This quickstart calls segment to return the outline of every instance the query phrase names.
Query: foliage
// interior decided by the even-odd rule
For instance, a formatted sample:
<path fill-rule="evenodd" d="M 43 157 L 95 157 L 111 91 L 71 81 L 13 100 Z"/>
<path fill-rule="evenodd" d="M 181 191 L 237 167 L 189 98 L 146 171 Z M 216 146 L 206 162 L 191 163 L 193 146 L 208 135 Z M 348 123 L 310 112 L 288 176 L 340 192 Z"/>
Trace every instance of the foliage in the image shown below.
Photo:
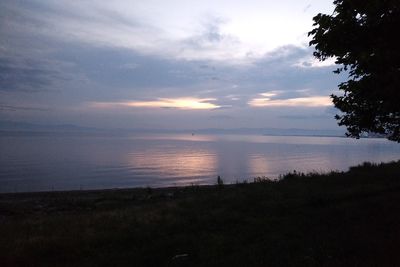
<path fill-rule="evenodd" d="M 320 13 L 313 18 L 315 28 L 307 34 L 313 38 L 309 45 L 315 45 L 314 57 L 322 61 L 332 57 L 336 57 L 336 63 L 341 65 L 334 73 L 340 73 L 344 71 L 349 74 L 347 81 L 339 84 L 339 89 L 343 91 L 343 95 L 332 95 L 333 102 L 337 108 L 344 113 L 335 116 L 339 124 L 347 127 L 348 135 L 358 139 L 363 132 L 372 132 L 382 134 L 395 141 L 400 142 L 400 54 L 399 50 L 400 44 L 400 38 L 398 38 L 398 28 L 400 24 L 400 1 L 396 0 L 334 0 L 335 11 L 330 15 Z"/>

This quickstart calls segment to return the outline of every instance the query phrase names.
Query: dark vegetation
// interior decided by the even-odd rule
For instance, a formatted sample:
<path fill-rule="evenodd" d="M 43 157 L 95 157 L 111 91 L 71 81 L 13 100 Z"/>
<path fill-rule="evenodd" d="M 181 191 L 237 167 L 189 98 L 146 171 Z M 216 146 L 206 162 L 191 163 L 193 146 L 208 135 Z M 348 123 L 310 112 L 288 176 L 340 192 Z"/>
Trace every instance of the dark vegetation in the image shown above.
<path fill-rule="evenodd" d="M 313 37 L 309 45 L 315 45 L 314 56 L 322 61 L 335 56 L 339 68 L 334 72 L 339 73 L 344 72 L 348 74 L 348 80 L 338 85 L 343 94 L 339 95 L 332 95 L 333 103 L 343 113 L 336 116 L 339 121 L 339 125 L 347 126 L 349 136 L 358 137 L 365 132 L 372 132 L 384 135 L 391 140 L 400 142 L 400 107 L 399 103 L 400 95 L 400 39 L 398 35 L 400 20 L 400 0 L 334 0 L 335 10 L 332 14 L 319 14 L 313 18 L 315 28 L 308 33 Z"/>
<path fill-rule="evenodd" d="M 55 192 L 4 194 L 0 195 L 0 264 L 4 266 L 400 266 L 400 162 L 377 165 L 364 164 L 345 173 L 313 174 L 306 175 L 297 173 L 286 174 L 279 182 L 272 182 L 259 177 L 252 183 L 223 184 L 222 180 L 215 186 L 191 186 L 182 188 L 109 190 L 97 191 Z"/>

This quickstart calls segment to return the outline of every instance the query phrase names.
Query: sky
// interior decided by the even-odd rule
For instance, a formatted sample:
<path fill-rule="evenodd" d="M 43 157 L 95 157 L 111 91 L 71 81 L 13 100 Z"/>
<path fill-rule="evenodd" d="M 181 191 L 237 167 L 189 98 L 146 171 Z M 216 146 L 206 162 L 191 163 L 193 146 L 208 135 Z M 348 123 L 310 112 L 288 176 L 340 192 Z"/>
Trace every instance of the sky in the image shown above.
<path fill-rule="evenodd" d="M 333 107 L 329 95 L 337 92 L 337 86 L 345 77 L 334 74 L 334 60 L 319 62 L 312 57 L 313 48 L 308 46 L 309 38 L 306 33 L 312 29 L 312 17 L 319 13 L 333 13 L 332 0 L 248 0 L 244 1 L 220 0 L 187 1 L 183 0 L 109 1 L 34 0 L 30 1 L 0 0 L 0 120 L 27 122 L 41 124 L 72 124 L 92 127 L 113 128 L 161 129 L 242 128 L 281 128 L 338 129 L 334 116 L 338 111 Z"/>

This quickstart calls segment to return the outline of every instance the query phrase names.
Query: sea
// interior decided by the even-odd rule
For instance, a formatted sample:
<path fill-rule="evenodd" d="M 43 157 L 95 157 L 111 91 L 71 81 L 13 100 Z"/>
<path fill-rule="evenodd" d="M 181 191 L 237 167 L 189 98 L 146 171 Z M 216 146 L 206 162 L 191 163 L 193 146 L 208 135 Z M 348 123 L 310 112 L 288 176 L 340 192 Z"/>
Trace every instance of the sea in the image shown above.
<path fill-rule="evenodd" d="M 283 136 L 208 134 L 181 133 L 177 134 L 118 134 L 66 133 L 9 133 L 0 136 L 0 193 L 46 191 L 104 189 L 143 187 L 160 187 L 215 184 L 219 175 L 226 184 L 247 181 L 251 182 L 256 177 L 262 177 L 274 180 L 289 172 L 316 172 L 345 171 L 350 167 L 367 162 L 379 163 L 400 160 L 400 144 L 381 138 L 352 139 L 343 137 L 294 136 Z"/>

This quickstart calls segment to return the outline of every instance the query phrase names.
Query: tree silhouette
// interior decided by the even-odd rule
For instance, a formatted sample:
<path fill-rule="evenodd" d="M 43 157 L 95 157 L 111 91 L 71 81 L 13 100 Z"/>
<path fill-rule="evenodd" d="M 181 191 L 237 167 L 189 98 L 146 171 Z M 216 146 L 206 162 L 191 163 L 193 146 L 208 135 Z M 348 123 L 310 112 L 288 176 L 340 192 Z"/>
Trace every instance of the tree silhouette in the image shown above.
<path fill-rule="evenodd" d="M 335 0 L 335 11 L 330 15 L 320 13 L 313 18 L 315 27 L 307 34 L 312 37 L 310 46 L 315 45 L 314 57 L 322 61 L 334 56 L 339 67 L 334 73 L 347 72 L 349 76 L 347 81 L 337 85 L 344 94 L 331 96 L 334 104 L 343 114 L 335 116 L 339 125 L 347 126 L 348 136 L 359 138 L 363 132 L 371 132 L 383 134 L 389 139 L 400 142 L 400 43 L 399 32 L 400 24 L 400 0 Z"/>

